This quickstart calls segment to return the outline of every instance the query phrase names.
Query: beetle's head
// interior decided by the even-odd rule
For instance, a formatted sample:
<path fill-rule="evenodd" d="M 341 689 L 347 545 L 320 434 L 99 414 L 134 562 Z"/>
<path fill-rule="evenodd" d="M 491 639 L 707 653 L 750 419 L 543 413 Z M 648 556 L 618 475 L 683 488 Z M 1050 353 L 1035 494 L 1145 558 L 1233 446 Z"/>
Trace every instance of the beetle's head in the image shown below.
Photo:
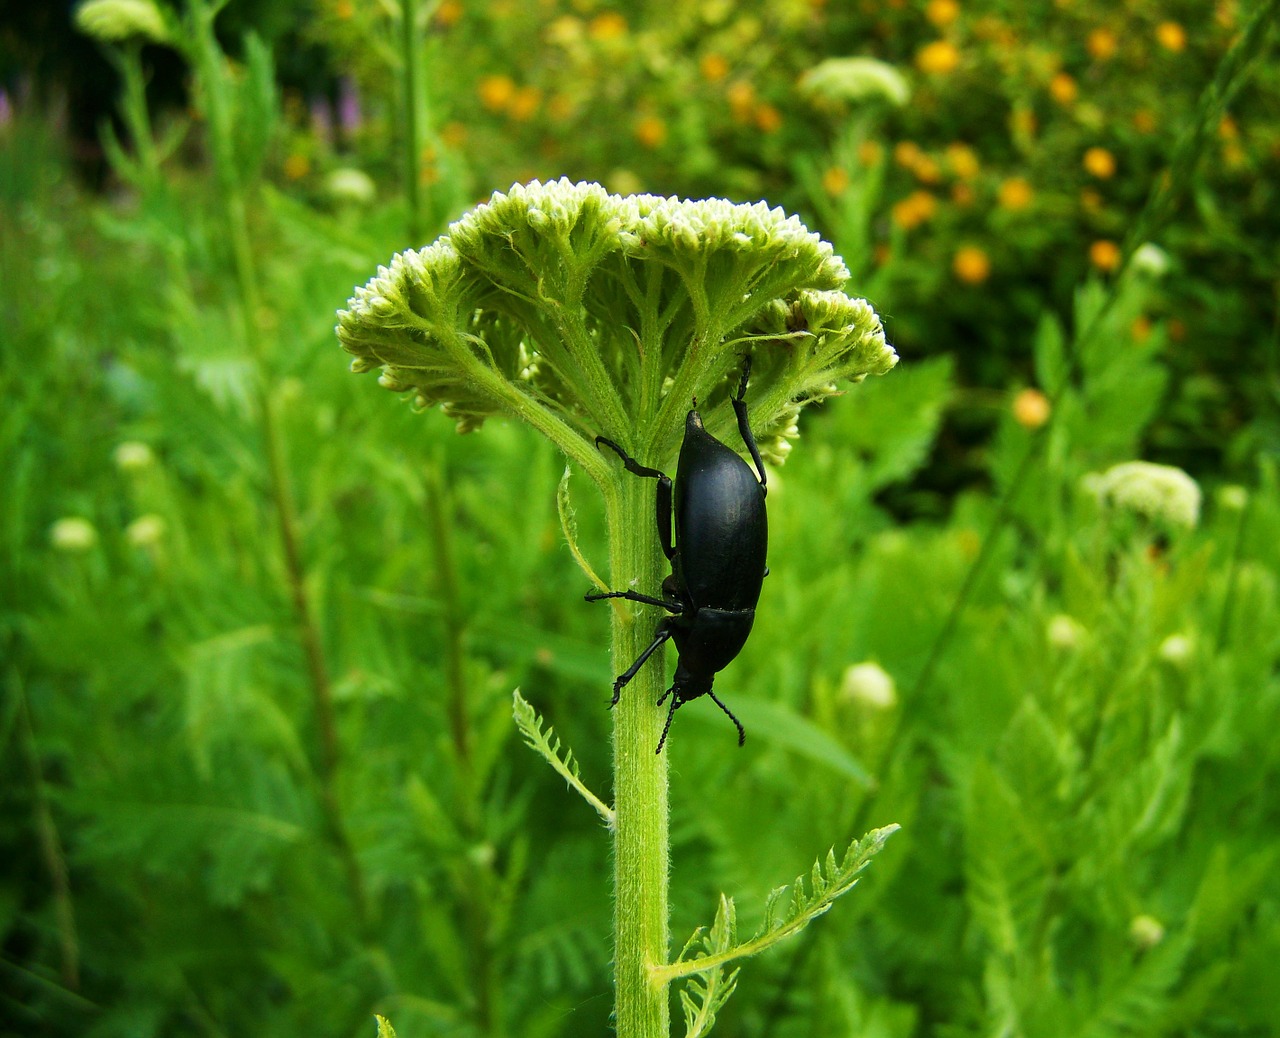
<path fill-rule="evenodd" d="M 684 702 L 704 695 L 710 691 L 713 683 L 714 675 L 691 671 L 681 660 L 677 665 L 672 687 L 672 691 L 680 702 Z"/>

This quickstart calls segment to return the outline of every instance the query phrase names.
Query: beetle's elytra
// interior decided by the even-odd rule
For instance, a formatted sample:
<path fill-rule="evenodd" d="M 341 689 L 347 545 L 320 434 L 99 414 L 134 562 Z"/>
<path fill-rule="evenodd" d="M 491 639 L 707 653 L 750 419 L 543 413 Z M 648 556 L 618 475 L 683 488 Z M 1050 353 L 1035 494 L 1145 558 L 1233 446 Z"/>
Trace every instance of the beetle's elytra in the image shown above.
<path fill-rule="evenodd" d="M 628 590 L 587 594 L 587 601 L 621 598 L 662 607 L 671 613 L 659 622 L 652 642 L 614 683 L 612 705 L 617 703 L 622 689 L 669 638 L 674 641 L 679 655 L 673 684 L 657 702 L 672 699 L 656 752 L 662 751 L 676 708 L 706 694 L 734 721 L 742 746 L 746 733 L 737 718 L 712 691 L 713 677 L 739 654 L 750 633 L 766 569 L 767 538 L 766 479 L 760 455 L 749 426 L 745 396 L 750 370 L 749 357 L 732 403 L 741 437 L 755 465 L 755 471 L 734 451 L 707 432 L 697 410 L 689 410 L 674 484 L 664 472 L 641 465 L 613 441 L 599 435 L 595 442 L 613 450 L 632 474 L 657 480 L 656 523 L 663 550 L 673 567 L 657 598 Z"/>

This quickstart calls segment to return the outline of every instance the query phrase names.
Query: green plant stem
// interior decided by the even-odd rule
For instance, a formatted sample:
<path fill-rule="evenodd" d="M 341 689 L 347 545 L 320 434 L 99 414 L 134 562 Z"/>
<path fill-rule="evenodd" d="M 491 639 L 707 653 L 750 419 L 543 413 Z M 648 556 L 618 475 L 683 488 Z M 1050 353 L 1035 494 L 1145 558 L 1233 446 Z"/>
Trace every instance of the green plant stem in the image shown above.
<path fill-rule="evenodd" d="M 63 985 L 72 992 L 78 992 L 80 985 L 78 941 L 66 859 L 47 796 L 45 779 L 37 748 L 26 690 L 19 673 L 15 670 L 11 674 L 10 686 L 15 690 L 17 701 L 18 738 L 32 788 L 32 806 L 39 850 L 51 883 L 60 958 L 60 973 Z"/>
<path fill-rule="evenodd" d="M 329 669 L 307 588 L 298 532 L 299 524 L 285 458 L 285 448 L 267 378 L 269 352 L 262 325 L 263 306 L 248 219 L 245 190 L 235 163 L 225 62 L 212 28 L 216 8 L 197 1 L 191 7 L 192 57 L 204 91 L 211 150 L 239 295 L 243 338 L 256 367 L 261 430 L 268 468 L 269 491 L 276 516 L 291 601 L 308 672 L 319 737 L 319 793 L 326 829 L 342 863 L 361 929 L 367 928 L 367 906 L 363 877 L 341 813 L 337 791 L 340 750 Z"/>
<path fill-rule="evenodd" d="M 666 964 L 669 944 L 668 911 L 669 822 L 667 753 L 655 753 L 663 713 L 655 704 L 665 683 L 664 653 L 657 653 L 623 691 L 614 711 L 613 739 L 616 825 L 615 838 L 615 1027 L 619 1038 L 667 1038 L 670 1029 L 667 983 L 653 980 L 652 969 Z M 665 562 L 653 523 L 654 489 L 649 480 L 628 479 L 605 496 L 613 587 L 649 590 L 661 585 Z M 659 610 L 619 600 L 613 604 L 612 645 L 615 672 L 621 673 L 650 643 Z"/>
<path fill-rule="evenodd" d="M 447 712 L 455 765 L 457 822 L 468 846 L 478 844 L 484 837 L 481 817 L 480 794 L 473 756 L 473 736 L 470 718 L 470 691 L 467 679 L 465 646 L 466 622 L 455 562 L 448 489 L 438 461 L 426 468 L 424 480 L 427 519 L 435 550 L 436 584 L 442 607 L 445 679 L 448 692 Z M 497 972 L 491 909 L 485 873 L 491 866 L 462 857 L 460 890 L 473 986 L 472 991 L 476 1030 L 483 1035 L 497 1035 L 500 1014 L 496 998 L 501 989 Z"/>
<path fill-rule="evenodd" d="M 417 31 L 419 8 L 418 0 L 400 0 L 402 79 L 404 111 L 406 198 L 408 204 L 407 229 L 409 240 L 416 245 L 421 243 L 424 231 L 422 179 L 422 164 L 424 148 L 421 93 L 424 80 L 422 64 L 422 44 Z"/>

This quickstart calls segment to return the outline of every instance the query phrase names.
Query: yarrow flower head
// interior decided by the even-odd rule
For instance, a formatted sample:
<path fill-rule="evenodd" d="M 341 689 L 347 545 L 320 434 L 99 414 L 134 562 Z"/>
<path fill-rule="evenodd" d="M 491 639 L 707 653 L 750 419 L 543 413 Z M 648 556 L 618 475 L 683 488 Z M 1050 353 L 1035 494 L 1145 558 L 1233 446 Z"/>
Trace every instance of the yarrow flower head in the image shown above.
<path fill-rule="evenodd" d="M 752 412 L 761 453 L 778 460 L 785 454 L 800 407 L 835 393 L 838 380 L 887 372 L 897 359 L 871 306 L 842 292 L 849 271 L 830 245 L 780 209 L 718 200 L 689 201 L 651 195 L 613 196 L 598 184 L 561 181 L 514 186 L 467 213 L 432 245 L 400 253 L 356 294 L 339 314 L 337 333 L 357 372 L 380 368 L 382 386 L 411 394 L 420 407 L 440 406 L 466 432 L 499 413 L 523 417 L 579 461 L 593 455 L 596 434 L 642 447 L 645 458 L 669 457 L 683 432 L 684 415 L 696 399 L 713 434 L 727 431 L 733 417 L 722 404 L 735 387 L 746 354 L 752 355 Z"/>
<path fill-rule="evenodd" d="M 854 103 L 881 100 L 898 107 L 906 104 L 910 96 L 910 87 L 901 73 L 890 64 L 868 57 L 828 58 L 805 72 L 799 82 L 800 91 L 817 103 Z"/>
<path fill-rule="evenodd" d="M 162 12 L 152 0 L 88 0 L 77 9 L 75 16 L 76 25 L 82 32 L 105 42 L 120 42 L 134 38 L 153 43 L 167 43 L 171 35 Z"/>
<path fill-rule="evenodd" d="M 1138 515 L 1167 527 L 1194 528 L 1198 523 L 1202 494 L 1197 483 L 1180 468 L 1141 461 L 1132 461 L 1113 466 L 1104 473 L 1086 477 L 1086 485 L 1105 507 Z"/>

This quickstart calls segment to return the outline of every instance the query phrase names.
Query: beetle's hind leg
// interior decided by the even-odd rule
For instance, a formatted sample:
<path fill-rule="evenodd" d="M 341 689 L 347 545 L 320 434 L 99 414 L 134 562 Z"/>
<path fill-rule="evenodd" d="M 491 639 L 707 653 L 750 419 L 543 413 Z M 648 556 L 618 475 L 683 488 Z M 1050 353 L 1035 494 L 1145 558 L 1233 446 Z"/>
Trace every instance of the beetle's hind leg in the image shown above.
<path fill-rule="evenodd" d="M 745 361 L 742 375 L 737 392 L 731 402 L 735 413 L 740 434 L 751 456 L 759 477 L 762 492 L 767 494 L 767 480 L 761 456 L 750 428 L 745 398 L 751 367 L 751 357 L 748 355 Z"/>
<path fill-rule="evenodd" d="M 744 745 L 745 739 L 745 731 L 742 725 L 736 717 L 722 701 L 712 692 L 709 689 L 707 693 L 716 704 L 733 722 L 738 730 L 739 735 L 738 746 Z"/>

